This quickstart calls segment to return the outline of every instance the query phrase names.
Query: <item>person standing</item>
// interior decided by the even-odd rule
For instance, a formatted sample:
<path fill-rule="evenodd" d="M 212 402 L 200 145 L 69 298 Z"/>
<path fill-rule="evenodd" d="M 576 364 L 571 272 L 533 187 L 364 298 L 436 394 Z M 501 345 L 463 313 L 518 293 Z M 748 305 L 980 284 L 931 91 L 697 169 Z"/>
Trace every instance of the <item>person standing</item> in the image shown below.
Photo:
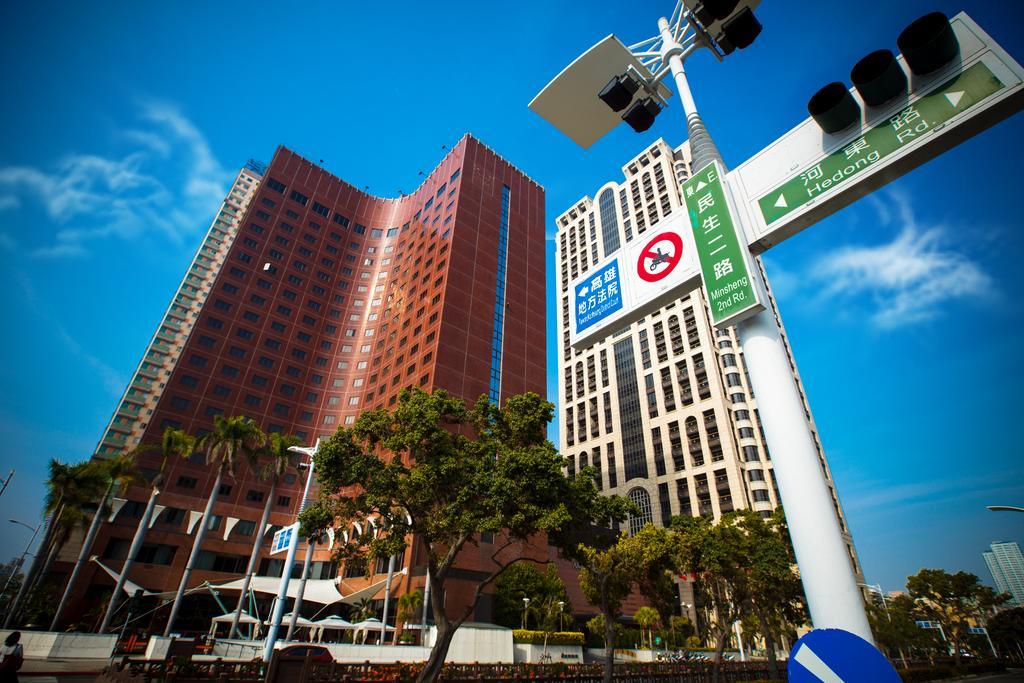
<path fill-rule="evenodd" d="M 22 666 L 24 657 L 23 652 L 23 648 L 19 641 L 21 635 L 19 631 L 13 631 L 5 640 L 4 644 L 0 649 L 0 683 L 17 683 L 18 679 L 17 672 Z"/>

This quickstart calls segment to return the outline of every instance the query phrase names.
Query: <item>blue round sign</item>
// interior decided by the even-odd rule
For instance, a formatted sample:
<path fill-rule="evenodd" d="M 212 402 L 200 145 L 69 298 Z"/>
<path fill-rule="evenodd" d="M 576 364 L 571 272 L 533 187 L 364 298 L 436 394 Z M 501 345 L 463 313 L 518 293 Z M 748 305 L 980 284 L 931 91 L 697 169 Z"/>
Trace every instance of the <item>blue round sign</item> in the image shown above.
<path fill-rule="evenodd" d="M 887 658 L 869 642 L 858 636 L 840 629 L 816 629 L 806 634 L 796 642 L 789 656 L 788 673 L 790 683 L 899 683 L 901 679 Z"/>

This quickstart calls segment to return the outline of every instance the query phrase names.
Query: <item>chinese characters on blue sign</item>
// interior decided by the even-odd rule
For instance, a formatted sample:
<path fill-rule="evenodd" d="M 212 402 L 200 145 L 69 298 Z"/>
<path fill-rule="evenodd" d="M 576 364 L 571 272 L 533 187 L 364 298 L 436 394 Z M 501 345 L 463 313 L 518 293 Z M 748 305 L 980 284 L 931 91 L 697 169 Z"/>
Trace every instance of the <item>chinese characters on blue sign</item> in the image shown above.
<path fill-rule="evenodd" d="M 610 315 L 622 309 L 623 305 L 618 259 L 614 260 L 596 272 L 588 279 L 576 285 L 575 289 L 576 329 L 577 333 L 599 322 Z"/>

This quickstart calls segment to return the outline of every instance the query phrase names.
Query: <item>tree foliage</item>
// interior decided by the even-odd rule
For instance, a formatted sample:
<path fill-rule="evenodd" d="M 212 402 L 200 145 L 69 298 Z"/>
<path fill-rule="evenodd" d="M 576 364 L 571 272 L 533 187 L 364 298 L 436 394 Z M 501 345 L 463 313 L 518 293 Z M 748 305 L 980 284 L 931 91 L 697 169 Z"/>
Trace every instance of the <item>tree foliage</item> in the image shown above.
<path fill-rule="evenodd" d="M 710 517 L 676 517 L 672 526 L 680 533 L 681 563 L 685 571 L 697 573 L 700 577 L 702 593 L 707 597 L 708 619 L 717 654 L 714 676 L 718 676 L 718 666 L 733 624 L 749 613 L 755 617 L 766 643 L 770 676 L 777 679 L 778 671 L 774 646 L 775 640 L 787 624 L 798 624 L 805 621 L 802 588 L 794 568 L 795 562 L 781 509 L 768 520 L 750 509 L 726 513 L 717 524 Z"/>
<path fill-rule="evenodd" d="M 569 604 L 566 588 L 554 565 L 550 564 L 542 570 L 532 563 L 524 562 L 515 562 L 495 581 L 495 623 L 511 628 L 521 628 L 523 621 L 523 598 L 529 598 L 531 606 L 538 605 L 554 600 Z"/>
<path fill-rule="evenodd" d="M 544 533 L 558 547 L 568 547 L 573 531 L 593 522 L 622 516 L 622 499 L 602 498 L 597 492 L 591 475 L 563 476 L 561 457 L 544 435 L 554 406 L 533 393 L 509 397 L 500 408 L 482 397 L 472 407 L 441 389 L 431 394 L 415 388 L 403 390 L 393 411 L 377 410 L 363 413 L 352 428 L 343 428 L 320 446 L 315 462 L 325 502 L 339 521 L 373 519 L 361 533 L 350 533 L 338 550 L 343 557 L 386 557 L 404 551 L 410 537 L 425 547 L 431 589 L 430 606 L 439 630 L 434 647 L 418 680 L 433 680 L 439 673 L 455 630 L 469 617 L 482 594 L 522 553 L 528 538 Z M 446 615 L 443 602 L 446 582 L 462 550 L 484 532 L 497 536 L 490 558 L 493 568 L 479 579 L 464 611 Z"/>
<path fill-rule="evenodd" d="M 634 586 L 641 587 L 657 584 L 653 577 L 664 574 L 675 567 L 677 562 L 677 542 L 672 533 L 665 529 L 648 524 L 632 536 L 622 535 L 615 544 L 603 549 L 583 545 L 579 545 L 580 585 L 586 599 L 599 610 L 603 618 L 606 653 L 604 680 L 609 683 L 612 679 L 614 663 L 614 650 L 616 641 L 615 622 L 620 613 L 623 600 L 630 594 Z"/>
<path fill-rule="evenodd" d="M 1018 649 L 1024 641 L 1024 607 L 1013 607 L 999 612 L 987 622 L 986 627 L 992 640 L 1002 652 L 1004 656 L 1008 655 L 1013 656 L 1021 653 Z"/>
<path fill-rule="evenodd" d="M 967 630 L 974 619 L 983 621 L 996 607 L 1006 602 L 1010 597 L 1005 594 L 997 594 L 992 588 L 982 585 L 976 575 L 962 571 L 951 574 L 941 569 L 923 569 L 907 579 L 908 596 L 916 602 L 916 611 L 920 618 L 940 623 L 947 639 L 952 647 L 954 656 L 959 664 L 962 645 L 966 642 Z"/>

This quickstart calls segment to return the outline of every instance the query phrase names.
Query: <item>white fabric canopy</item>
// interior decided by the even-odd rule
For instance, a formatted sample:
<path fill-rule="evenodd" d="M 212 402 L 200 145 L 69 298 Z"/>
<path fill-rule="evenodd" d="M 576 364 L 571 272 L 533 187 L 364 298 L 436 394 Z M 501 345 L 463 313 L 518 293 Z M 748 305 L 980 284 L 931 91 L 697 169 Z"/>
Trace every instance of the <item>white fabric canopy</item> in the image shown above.
<path fill-rule="evenodd" d="M 318 624 L 300 615 L 297 619 L 296 624 L 297 627 L 316 627 Z M 287 613 L 282 616 L 281 621 L 282 626 L 290 624 L 292 617 L 292 613 Z M 268 620 L 263 623 L 269 626 L 272 622 Z"/>
<path fill-rule="evenodd" d="M 344 630 L 351 629 L 356 629 L 355 625 L 339 616 L 330 616 L 315 622 L 315 624 L 322 629 L 340 629 Z"/>
<path fill-rule="evenodd" d="M 319 580 L 311 579 L 307 581 L 304 593 L 303 600 L 323 605 L 330 605 L 344 600 L 344 596 L 339 593 L 333 580 Z M 251 579 L 250 588 L 252 592 L 277 596 L 281 579 L 277 577 L 266 577 L 256 576 Z M 215 589 L 230 591 L 236 590 L 241 591 L 245 579 L 240 579 L 218 584 L 212 584 Z M 287 588 L 287 598 L 297 598 L 300 584 L 300 580 L 289 580 Z"/>
<path fill-rule="evenodd" d="M 127 595 L 132 596 L 139 590 L 143 590 L 143 595 L 148 596 L 161 595 L 159 593 L 146 590 L 137 584 L 127 579 L 123 586 L 123 590 Z M 119 577 L 119 573 L 113 570 L 100 562 L 97 556 L 92 556 L 91 560 L 95 562 L 98 566 L 112 578 L 117 581 Z"/>
<path fill-rule="evenodd" d="M 242 624 L 258 624 L 259 620 L 244 611 L 240 614 L 239 623 Z M 220 623 L 232 623 L 234 618 L 234 612 L 228 613 L 213 618 L 211 622 Z"/>
<path fill-rule="evenodd" d="M 359 630 L 380 631 L 382 624 L 380 620 L 376 618 L 370 618 L 363 621 L 353 624 L 353 628 Z M 396 629 L 391 626 L 386 626 L 385 631 L 393 631 Z"/>

